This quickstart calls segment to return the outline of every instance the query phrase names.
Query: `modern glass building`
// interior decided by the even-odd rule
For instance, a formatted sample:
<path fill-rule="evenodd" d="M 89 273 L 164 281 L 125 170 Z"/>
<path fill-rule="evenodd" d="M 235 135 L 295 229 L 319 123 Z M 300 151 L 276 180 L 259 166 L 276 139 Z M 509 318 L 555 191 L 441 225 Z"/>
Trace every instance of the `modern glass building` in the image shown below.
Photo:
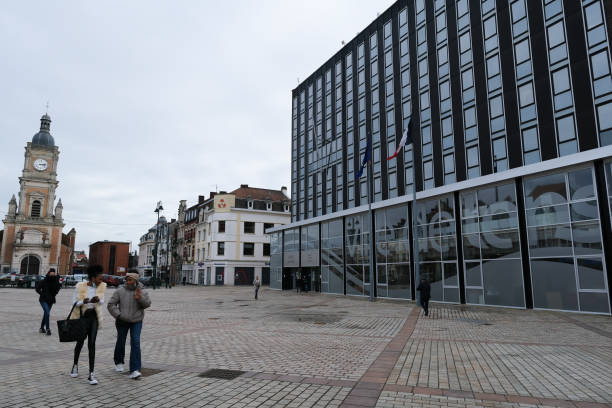
<path fill-rule="evenodd" d="M 612 77 L 611 73 L 612 3 L 602 0 L 404 0 L 395 3 L 304 81 L 292 92 L 292 224 L 272 229 L 271 287 L 281 289 L 294 288 L 296 273 L 309 282 L 310 289 L 328 293 L 367 296 L 373 284 L 377 298 L 415 299 L 415 284 L 422 276 L 431 280 L 433 301 L 610 314 L 612 255 Z M 372 177 L 355 178 L 370 137 L 372 141 Z M 388 160 L 410 120 L 415 143 L 406 146 L 396 159 Z M 367 212 L 367 180 L 372 187 L 373 232 Z M 370 257 L 374 257 L 374 282 L 370 281 Z M 413 240 L 418 240 L 418 258 L 412 255 Z M 412 206 L 416 205 L 416 228 L 413 234 Z M 415 276 L 414 259 L 419 261 L 420 276 Z M 412 200 L 413 182 L 418 192 L 416 204 Z M 370 240 L 374 240 L 375 253 L 370 253 Z"/>

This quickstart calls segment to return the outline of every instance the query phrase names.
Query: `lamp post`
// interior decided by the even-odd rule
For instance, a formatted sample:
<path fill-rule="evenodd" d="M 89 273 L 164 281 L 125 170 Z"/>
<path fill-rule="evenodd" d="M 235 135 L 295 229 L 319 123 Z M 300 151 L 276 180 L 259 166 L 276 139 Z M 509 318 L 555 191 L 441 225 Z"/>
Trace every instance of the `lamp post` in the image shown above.
<path fill-rule="evenodd" d="M 157 264 L 158 243 L 159 239 L 159 223 L 160 213 L 163 209 L 162 202 L 158 201 L 156 208 L 153 212 L 157 213 L 157 219 L 155 239 L 154 245 L 153 256 L 153 278 L 152 276 L 153 283 L 153 287 L 155 290 L 155 280 L 158 277 Z"/>

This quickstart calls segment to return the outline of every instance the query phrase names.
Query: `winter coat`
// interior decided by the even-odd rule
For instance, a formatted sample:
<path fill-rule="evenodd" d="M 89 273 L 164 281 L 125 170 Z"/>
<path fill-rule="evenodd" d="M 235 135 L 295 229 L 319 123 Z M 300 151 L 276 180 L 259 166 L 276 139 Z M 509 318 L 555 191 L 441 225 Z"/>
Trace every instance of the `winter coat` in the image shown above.
<path fill-rule="evenodd" d="M 44 302 L 51 305 L 56 303 L 56 297 L 61 287 L 58 276 L 51 276 L 50 277 L 48 273 L 43 280 L 38 282 L 35 289 L 39 295 L 39 301 Z"/>
<path fill-rule="evenodd" d="M 143 289 L 143 284 L 139 283 L 137 284 L 141 291 L 141 297 L 137 301 L 134 297 L 136 286 L 131 287 L 126 284 L 123 285 L 116 290 L 107 305 L 108 310 L 112 316 L 120 322 L 135 323 L 143 320 L 146 308 L 150 307 L 151 303 L 148 292 Z"/>
<path fill-rule="evenodd" d="M 429 282 L 425 281 L 426 282 L 421 282 L 416 289 L 416 290 L 420 292 L 421 299 L 427 300 L 430 299 L 431 289 Z"/>
<path fill-rule="evenodd" d="M 87 283 L 86 281 L 80 282 L 76 285 L 77 295 L 77 302 L 84 300 L 87 296 Z M 72 319 L 79 319 L 88 309 L 88 304 L 84 304 L 80 306 L 81 313 L 79 310 L 79 307 L 75 307 L 71 314 L 69 318 Z M 106 283 L 102 282 L 99 286 L 96 287 L 96 296 L 101 299 L 104 297 L 104 292 L 106 287 Z M 102 323 L 102 314 L 100 308 L 100 303 L 93 304 L 96 312 L 98 322 L 98 326 L 101 327 Z"/>

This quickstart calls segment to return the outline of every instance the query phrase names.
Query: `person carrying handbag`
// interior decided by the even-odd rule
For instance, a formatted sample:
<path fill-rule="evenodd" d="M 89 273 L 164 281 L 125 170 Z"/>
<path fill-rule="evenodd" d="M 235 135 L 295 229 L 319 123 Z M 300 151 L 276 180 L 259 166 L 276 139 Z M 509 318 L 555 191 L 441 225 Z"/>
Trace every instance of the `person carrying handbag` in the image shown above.
<path fill-rule="evenodd" d="M 94 374 L 95 352 L 95 346 L 97 333 L 102 321 L 102 315 L 100 307 L 104 304 L 104 294 L 106 286 L 102 279 L 103 268 L 99 265 L 92 265 L 87 268 L 88 282 L 81 282 L 76 285 L 73 296 L 73 305 L 75 305 L 69 318 L 72 319 L 84 319 L 86 330 L 86 336 L 77 341 L 74 351 L 74 362 L 70 374 L 74 378 L 78 376 L 78 362 L 81 350 L 86 337 L 88 342 L 89 364 L 89 373 L 88 380 L 89 384 L 94 385 L 98 384 Z"/>

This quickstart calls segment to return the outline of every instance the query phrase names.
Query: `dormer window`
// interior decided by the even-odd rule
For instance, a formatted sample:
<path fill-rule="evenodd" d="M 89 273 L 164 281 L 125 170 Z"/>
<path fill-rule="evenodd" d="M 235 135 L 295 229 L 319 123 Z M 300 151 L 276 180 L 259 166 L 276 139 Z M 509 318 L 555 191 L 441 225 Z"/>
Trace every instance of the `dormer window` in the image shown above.
<path fill-rule="evenodd" d="M 253 200 L 251 200 L 249 199 L 247 203 L 249 209 L 252 209 L 253 207 Z"/>
<path fill-rule="evenodd" d="M 266 203 L 266 207 L 267 211 L 271 211 L 272 209 L 272 203 L 271 201 L 267 201 Z"/>
<path fill-rule="evenodd" d="M 30 213 L 31 217 L 35 218 L 39 218 L 41 215 L 41 202 L 38 200 L 34 200 L 31 207 L 31 211 Z"/>

